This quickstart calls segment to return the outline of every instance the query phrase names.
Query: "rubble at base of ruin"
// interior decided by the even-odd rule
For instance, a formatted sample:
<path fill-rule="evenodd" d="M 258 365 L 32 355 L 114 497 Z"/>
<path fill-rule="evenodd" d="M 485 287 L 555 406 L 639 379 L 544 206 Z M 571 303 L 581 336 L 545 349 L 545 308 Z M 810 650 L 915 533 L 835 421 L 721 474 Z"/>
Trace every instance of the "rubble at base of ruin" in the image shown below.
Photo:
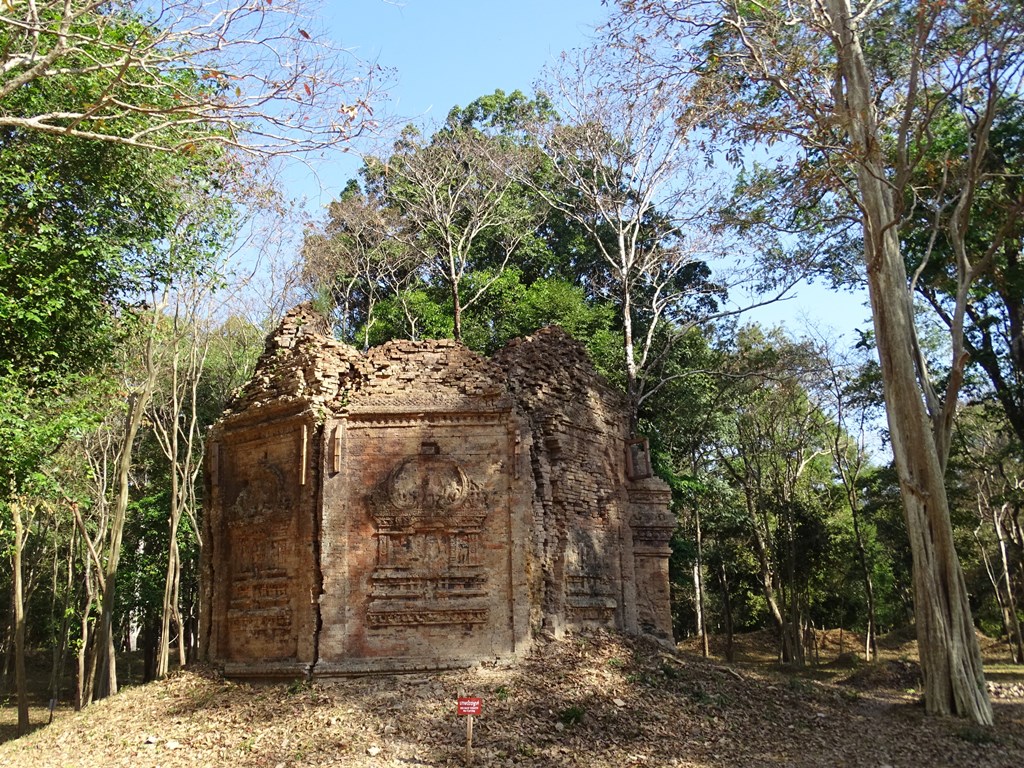
<path fill-rule="evenodd" d="M 200 642 L 200 655 L 235 676 L 324 676 L 462 666 L 521 653 L 537 635 L 559 636 L 568 628 L 601 627 L 671 639 L 668 568 L 673 523 L 668 485 L 651 475 L 643 441 L 629 439 L 624 399 L 596 374 L 582 346 L 556 327 L 513 341 L 490 360 L 453 341 L 393 341 L 362 354 L 328 336 L 324 321 L 306 305 L 293 309 L 269 338 L 253 377 L 211 431 L 207 456 Z"/>

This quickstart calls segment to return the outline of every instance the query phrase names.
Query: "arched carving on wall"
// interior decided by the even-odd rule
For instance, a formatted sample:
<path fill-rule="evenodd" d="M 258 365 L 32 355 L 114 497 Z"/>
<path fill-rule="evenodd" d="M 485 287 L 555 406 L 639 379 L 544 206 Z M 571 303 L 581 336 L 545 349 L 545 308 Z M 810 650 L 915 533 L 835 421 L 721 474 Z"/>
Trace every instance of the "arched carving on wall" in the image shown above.
<path fill-rule="evenodd" d="M 371 493 L 370 513 L 375 525 L 377 543 L 376 564 L 371 577 L 371 594 L 366 623 L 371 628 L 441 624 L 479 624 L 488 621 L 488 610 L 485 604 L 487 576 L 482 565 L 482 539 L 484 523 L 488 513 L 487 496 L 456 460 L 440 454 L 436 443 L 424 443 L 421 453 L 400 459 Z"/>

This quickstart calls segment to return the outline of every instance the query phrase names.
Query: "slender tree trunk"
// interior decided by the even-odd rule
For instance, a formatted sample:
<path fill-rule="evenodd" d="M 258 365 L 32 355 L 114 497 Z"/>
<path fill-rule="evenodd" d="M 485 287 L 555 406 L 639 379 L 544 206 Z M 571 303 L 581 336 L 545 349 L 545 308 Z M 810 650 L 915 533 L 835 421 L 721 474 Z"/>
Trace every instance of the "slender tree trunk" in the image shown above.
<path fill-rule="evenodd" d="M 180 564 L 178 560 L 178 549 L 177 540 L 180 515 L 180 492 L 177 474 L 177 467 L 172 461 L 171 511 L 169 521 L 169 543 L 161 619 L 161 626 L 156 676 L 161 679 L 169 673 L 170 633 L 172 617 L 175 613 L 175 601 L 177 594 L 176 582 L 180 575 Z M 175 439 L 173 447 L 177 447 Z"/>
<path fill-rule="evenodd" d="M 865 594 L 867 614 L 867 627 L 865 636 L 864 655 L 866 661 L 871 662 L 877 655 L 877 630 L 875 604 L 871 566 L 861 526 L 860 515 L 861 507 L 856 483 L 861 463 L 861 449 L 858 445 L 857 469 L 852 469 L 848 460 L 843 457 L 846 453 L 842 440 L 844 420 L 840 416 L 839 429 L 836 431 L 832 447 L 836 465 L 839 470 L 850 508 L 858 560 L 861 570 Z M 837 396 L 842 403 L 842 395 L 837 390 Z"/>
<path fill-rule="evenodd" d="M 92 698 L 92 684 L 89 666 L 90 628 L 90 621 L 91 605 L 94 593 L 88 555 L 83 556 L 85 567 L 85 592 L 82 602 L 80 629 L 80 641 L 77 656 L 77 667 L 75 701 L 74 703 L 76 711 L 80 711 Z"/>
<path fill-rule="evenodd" d="M 796 576 L 796 551 L 795 534 L 791 512 L 787 512 L 786 524 L 786 572 L 788 587 L 788 610 L 783 622 L 783 661 L 802 667 L 805 663 L 803 615 L 801 608 L 801 591 L 798 587 Z"/>
<path fill-rule="evenodd" d="M 1002 580 L 1005 588 L 1006 598 L 1006 606 L 1004 612 L 1007 635 L 1011 650 L 1011 654 L 1015 663 L 1024 665 L 1024 639 L 1018 614 L 1011 575 L 1011 569 L 1007 549 L 1006 537 L 1000 513 L 994 508 L 992 509 L 993 523 L 996 531 L 1002 571 Z"/>
<path fill-rule="evenodd" d="M 462 309 L 460 297 L 460 290 L 459 281 L 453 276 L 451 279 L 451 291 L 453 303 L 453 332 L 454 340 L 458 342 L 462 342 Z"/>
<path fill-rule="evenodd" d="M 175 543 L 176 574 L 172 598 L 173 616 L 177 630 L 178 665 L 180 669 L 185 666 L 187 660 L 186 631 L 180 608 L 181 604 L 180 591 L 182 567 L 178 545 Z"/>
<path fill-rule="evenodd" d="M 1008 598 L 1004 596 L 1002 577 L 997 575 L 992 563 L 991 558 L 978 533 L 980 527 L 974 531 L 974 536 L 979 548 L 983 563 L 999 608 L 1008 647 L 1013 663 L 1019 663 L 1018 646 L 1013 628 L 1013 617 L 1009 606 Z M 1012 593 L 1009 599 L 1012 600 Z"/>
<path fill-rule="evenodd" d="M 944 479 L 944 463 L 933 423 L 925 409 L 916 371 L 912 306 L 896 228 L 898 219 L 882 151 L 882 141 L 874 116 L 874 106 L 865 58 L 855 31 L 848 0 L 826 0 L 839 48 L 838 55 L 845 104 L 837 105 L 857 158 L 858 189 L 862 206 L 868 286 L 893 454 L 899 478 L 912 554 L 916 624 L 927 711 L 932 714 L 959 714 L 979 724 L 992 725 L 993 717 L 984 678 L 980 650 L 974 630 L 965 582 L 954 543 Z"/>
<path fill-rule="evenodd" d="M 622 301 L 624 344 L 623 348 L 624 356 L 626 379 L 627 400 L 629 413 L 629 435 L 634 437 L 638 424 L 638 410 L 639 406 L 638 377 L 637 365 L 635 357 L 632 320 L 632 306 L 630 288 L 627 282 L 627 273 L 623 268 L 622 273 Z"/>
<path fill-rule="evenodd" d="M 117 492 L 109 529 L 109 546 L 102 588 L 100 614 L 97 621 L 96 652 L 102 654 L 100 668 L 99 689 L 93 692 L 100 697 L 114 695 L 118 691 L 113 620 L 117 576 L 126 514 L 130 498 L 130 474 L 135 441 L 143 422 L 155 385 L 157 374 L 155 355 L 157 328 L 167 300 L 168 290 L 165 286 L 163 297 L 152 305 L 149 329 L 144 350 L 145 380 L 129 395 L 123 439 L 115 464 L 115 481 Z"/>
<path fill-rule="evenodd" d="M 851 509 L 855 538 L 865 591 L 867 614 L 867 629 L 865 639 L 865 660 L 871 662 L 877 655 L 875 603 L 871 570 L 869 566 L 866 548 L 860 527 L 859 512 L 856 506 L 852 504 Z"/>
<path fill-rule="evenodd" d="M 59 608 L 60 618 L 54 617 L 56 623 L 59 628 L 59 636 L 54 646 L 49 689 L 51 698 L 58 701 L 63 688 L 63 680 L 66 671 L 73 601 L 75 593 L 74 582 L 74 560 L 77 543 L 77 529 L 72 525 L 70 533 L 70 539 L 63 565 L 65 569 L 62 601 L 58 604 L 55 599 L 55 612 Z M 54 592 L 57 592 L 58 569 L 55 564 L 54 579 Z"/>
<path fill-rule="evenodd" d="M 753 501 L 747 492 L 747 506 L 759 567 L 762 590 L 780 645 L 780 657 L 782 662 L 789 662 L 793 660 L 794 651 L 791 647 L 791 636 L 787 628 L 787 620 L 779 599 L 781 585 L 777 571 L 773 568 L 767 543 L 758 523 Z"/>
<path fill-rule="evenodd" d="M 706 659 L 709 655 L 709 642 L 707 622 L 705 608 L 703 578 L 702 574 L 703 568 L 703 548 L 700 511 L 698 506 L 694 512 L 697 558 L 694 567 L 694 579 L 697 615 L 698 619 L 698 629 L 700 633 L 702 642 L 702 656 Z"/>
<path fill-rule="evenodd" d="M 1017 565 L 1017 569 L 1016 573 L 1018 586 L 1024 587 L 1024 529 L 1020 524 L 1018 508 L 1013 508 L 1009 514 L 1009 537 L 1013 543 L 1016 553 Z"/>
<path fill-rule="evenodd" d="M 725 653 L 726 659 L 730 663 L 734 661 L 732 606 L 727 573 L 726 572 L 724 563 L 720 562 L 719 565 L 718 574 L 722 597 L 725 628 L 726 632 L 726 646 Z"/>
<path fill-rule="evenodd" d="M 102 651 L 98 645 L 97 639 L 98 635 L 95 625 L 91 627 L 84 627 L 84 634 L 88 642 L 87 667 L 85 671 L 85 683 L 83 691 L 82 707 L 86 706 L 95 698 L 98 685 L 98 675 L 100 667 Z M 83 616 L 83 623 L 88 623 L 88 616 Z"/>
<path fill-rule="evenodd" d="M 26 537 L 21 512 L 21 502 L 16 499 L 9 505 L 12 511 L 15 537 L 12 556 L 13 562 L 13 587 L 15 666 L 18 718 L 17 734 L 22 735 L 30 728 L 25 656 L 25 646 L 26 622 L 24 604 L 23 568 L 22 559 Z"/>
<path fill-rule="evenodd" d="M 695 562 L 691 569 L 691 575 L 693 586 L 693 604 L 695 616 L 695 628 L 696 634 L 700 637 L 705 636 L 704 625 L 704 619 L 702 607 L 700 600 L 700 570 L 699 565 Z"/>

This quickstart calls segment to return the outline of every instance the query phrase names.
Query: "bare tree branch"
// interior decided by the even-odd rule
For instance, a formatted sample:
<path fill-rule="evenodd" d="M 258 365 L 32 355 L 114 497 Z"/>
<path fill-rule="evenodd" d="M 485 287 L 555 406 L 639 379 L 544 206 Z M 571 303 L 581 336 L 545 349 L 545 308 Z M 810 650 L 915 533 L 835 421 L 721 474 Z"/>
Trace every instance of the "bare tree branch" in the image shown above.
<path fill-rule="evenodd" d="M 7 30 L 8 43 L 0 54 L 0 127 L 95 140 L 159 151 L 194 151 L 201 142 L 213 142 L 262 156 L 310 152 L 342 144 L 374 126 L 371 104 L 383 73 L 376 64 L 359 61 L 352 52 L 339 47 L 318 30 L 306 0 L 157 0 L 156 4 L 118 0 L 104 3 L 78 0 L 11 0 L 0 6 L 0 25 Z M 88 85 L 64 90 L 60 107 L 36 111 L 21 98 L 27 88 L 41 88 L 60 77 Z"/>

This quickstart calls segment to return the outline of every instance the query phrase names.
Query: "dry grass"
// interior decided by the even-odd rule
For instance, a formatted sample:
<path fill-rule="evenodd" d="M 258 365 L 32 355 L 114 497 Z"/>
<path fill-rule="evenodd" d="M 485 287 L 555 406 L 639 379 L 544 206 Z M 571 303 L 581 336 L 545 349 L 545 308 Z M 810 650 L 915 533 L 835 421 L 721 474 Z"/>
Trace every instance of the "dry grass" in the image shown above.
<path fill-rule="evenodd" d="M 616 635 L 595 632 L 537 646 L 532 654 L 513 665 L 431 675 L 371 677 L 327 683 L 255 686 L 227 681 L 202 667 L 178 673 L 168 680 L 132 688 L 81 713 L 60 709 L 53 724 L 0 746 L 0 765 L 18 768 L 57 766 L 232 766 L 268 768 L 299 766 L 440 766 L 461 764 L 464 720 L 455 716 L 454 702 L 459 693 L 482 696 L 485 710 L 475 727 L 475 764 L 486 766 L 734 766 L 911 765 L 1024 766 L 1024 697 L 997 698 L 995 729 L 974 729 L 955 719 L 926 717 L 915 696 L 882 675 L 865 686 L 852 684 L 854 676 L 883 665 L 840 667 L 834 658 L 819 665 L 827 680 L 790 674 L 765 658 L 765 638 L 750 638 L 745 661 L 732 665 Z M 904 653 L 910 650 L 906 643 L 887 652 Z M 8 706 L 2 714 L 9 724 L 14 711 Z M 45 719 L 45 710 L 35 710 L 34 718 Z"/>

